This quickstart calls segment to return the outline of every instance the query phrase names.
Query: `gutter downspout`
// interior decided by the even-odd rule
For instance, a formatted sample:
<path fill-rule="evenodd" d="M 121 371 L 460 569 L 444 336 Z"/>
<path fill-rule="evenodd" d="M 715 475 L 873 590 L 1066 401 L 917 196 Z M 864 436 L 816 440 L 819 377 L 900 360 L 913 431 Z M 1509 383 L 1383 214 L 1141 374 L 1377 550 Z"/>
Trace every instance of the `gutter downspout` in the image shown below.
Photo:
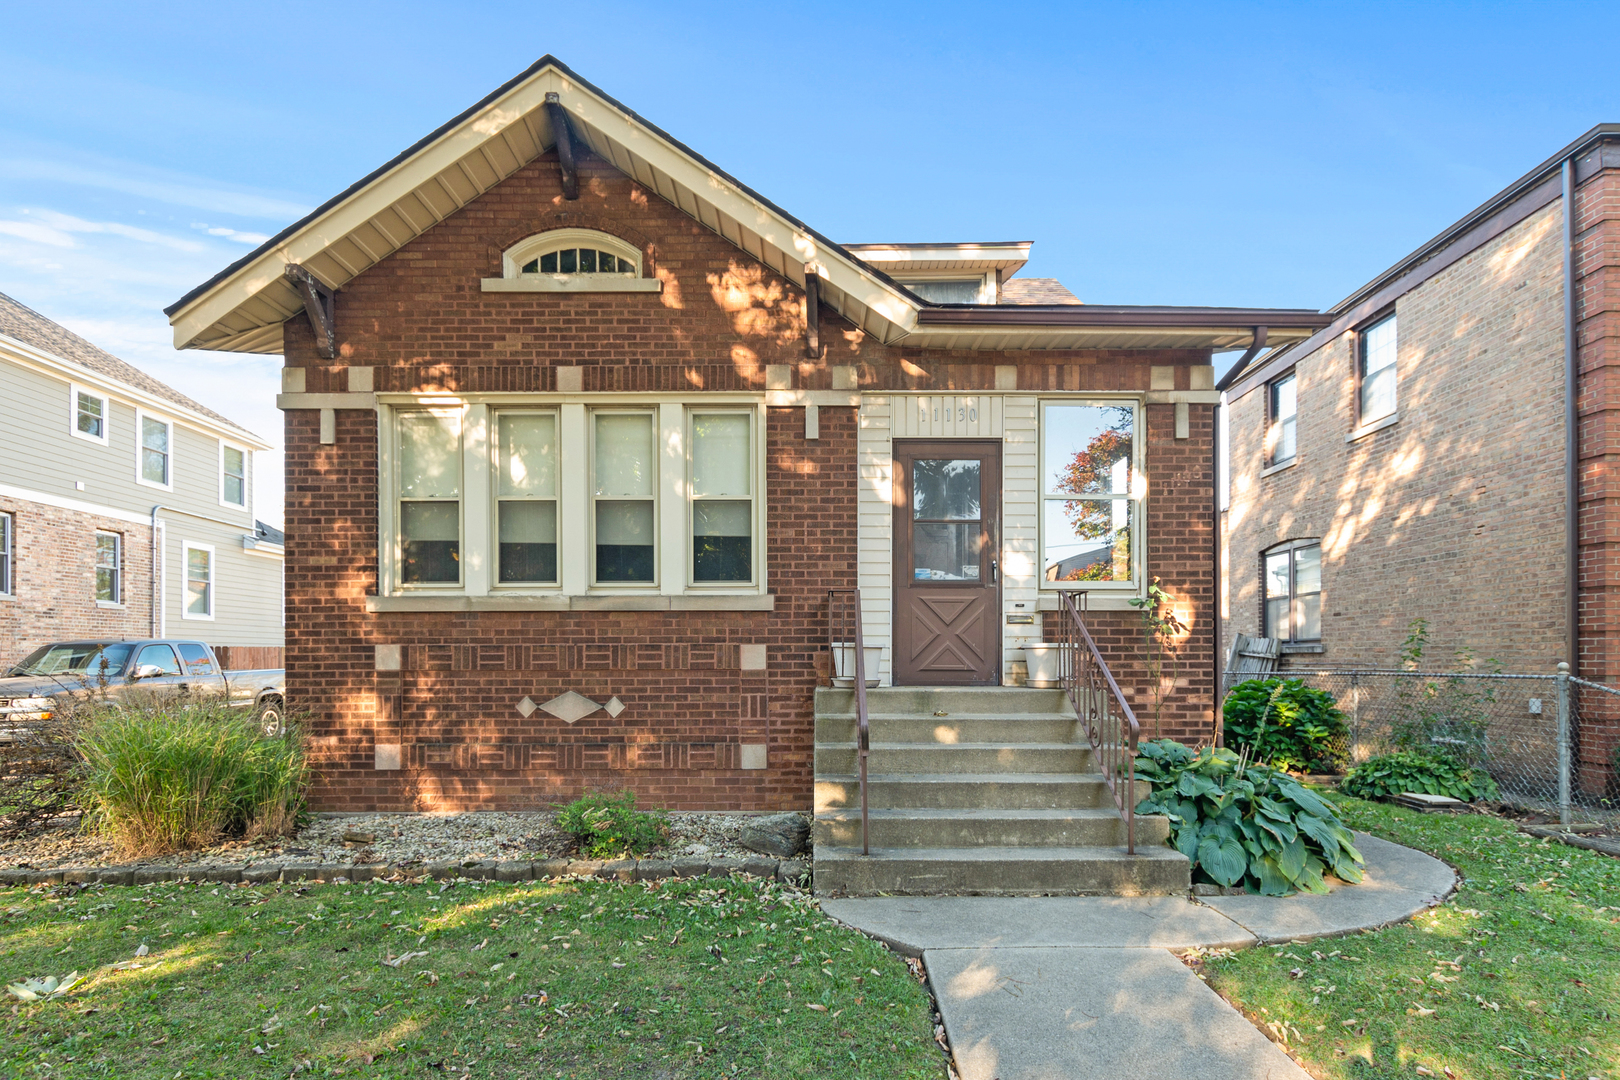
<path fill-rule="evenodd" d="M 1222 670 L 1223 663 L 1221 605 L 1224 582 L 1222 563 L 1221 466 L 1221 422 L 1223 405 L 1218 401 L 1212 409 L 1212 503 L 1213 585 L 1212 602 L 1213 638 L 1214 643 L 1212 663 L 1214 682 L 1211 747 L 1219 745 L 1221 737 Z"/>
<path fill-rule="evenodd" d="M 1579 620 L 1580 616 L 1579 513 L 1580 481 L 1579 475 L 1578 374 L 1578 351 L 1576 317 L 1575 222 L 1575 190 L 1574 157 L 1569 157 L 1562 164 L 1563 229 L 1565 426 L 1566 460 L 1566 561 L 1567 569 L 1566 626 L 1571 674 L 1580 674 Z"/>

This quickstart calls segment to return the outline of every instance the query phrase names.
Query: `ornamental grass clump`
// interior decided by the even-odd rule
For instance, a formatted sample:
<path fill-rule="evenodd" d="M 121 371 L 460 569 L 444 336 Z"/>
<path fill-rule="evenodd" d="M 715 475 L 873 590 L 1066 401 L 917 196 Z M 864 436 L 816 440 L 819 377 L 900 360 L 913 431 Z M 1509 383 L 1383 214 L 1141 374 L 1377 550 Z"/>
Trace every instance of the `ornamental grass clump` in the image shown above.
<path fill-rule="evenodd" d="M 559 809 L 555 824 L 574 838 L 581 852 L 591 858 L 608 858 L 645 853 L 667 841 L 669 834 L 668 815 L 661 811 L 639 811 L 635 809 L 636 798 L 633 791 L 625 790 L 615 794 L 602 792 L 588 794 Z"/>
<path fill-rule="evenodd" d="M 84 765 L 80 798 L 89 828 L 110 836 L 125 856 L 142 857 L 204 847 L 225 835 L 263 836 L 290 833 L 303 807 L 310 777 L 304 748 L 295 731 L 267 738 L 251 717 L 218 704 L 185 704 L 102 711 L 82 727 L 76 743 Z"/>
<path fill-rule="evenodd" d="M 1140 744 L 1135 775 L 1153 785 L 1153 793 L 1135 807 L 1138 814 L 1163 814 L 1171 820 L 1170 844 L 1190 858 L 1194 881 L 1230 887 L 1241 885 L 1249 892 L 1280 897 L 1298 891 L 1326 893 L 1324 875 L 1330 872 L 1347 883 L 1361 881 L 1363 859 L 1352 843 L 1352 835 L 1329 802 L 1286 774 L 1268 766 L 1252 764 L 1247 756 L 1211 746 L 1197 752 L 1169 739 Z"/>

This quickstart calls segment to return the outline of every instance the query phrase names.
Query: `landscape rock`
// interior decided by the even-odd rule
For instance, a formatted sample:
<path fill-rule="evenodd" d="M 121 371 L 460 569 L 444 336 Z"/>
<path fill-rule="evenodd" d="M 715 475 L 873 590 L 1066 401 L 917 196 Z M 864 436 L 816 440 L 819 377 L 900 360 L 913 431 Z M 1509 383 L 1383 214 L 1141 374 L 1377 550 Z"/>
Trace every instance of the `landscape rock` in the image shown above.
<path fill-rule="evenodd" d="M 788 812 L 752 818 L 744 825 L 739 835 L 739 842 L 748 849 L 782 858 L 791 858 L 803 850 L 810 833 L 810 825 L 801 814 Z"/>

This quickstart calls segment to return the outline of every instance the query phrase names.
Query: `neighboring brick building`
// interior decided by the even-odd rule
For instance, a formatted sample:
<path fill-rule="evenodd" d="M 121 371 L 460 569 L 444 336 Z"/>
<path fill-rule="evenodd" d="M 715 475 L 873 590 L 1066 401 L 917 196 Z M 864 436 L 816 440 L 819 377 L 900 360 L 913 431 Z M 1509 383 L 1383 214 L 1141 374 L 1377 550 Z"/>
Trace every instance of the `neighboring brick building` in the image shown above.
<path fill-rule="evenodd" d="M 187 636 L 219 646 L 251 647 L 258 661 L 282 645 L 280 533 L 253 520 L 252 452 L 270 447 L 254 435 L 16 301 L 0 293 L 0 524 L 0 671 L 49 641 L 102 637 Z M 154 539 L 163 554 L 154 583 Z"/>
<path fill-rule="evenodd" d="M 1612 611 L 1620 494 L 1611 488 L 1618 445 L 1609 433 L 1620 419 L 1620 219 L 1620 125 L 1597 127 L 1328 312 L 1333 322 L 1304 342 L 1274 350 L 1223 377 L 1231 488 L 1223 519 L 1223 641 L 1236 632 L 1284 638 L 1285 662 L 1337 669 L 1396 666 L 1410 620 L 1427 618 L 1440 665 L 1459 647 L 1518 672 L 1549 673 L 1567 659 L 1585 679 L 1620 683 L 1620 625 Z M 1578 363 L 1580 512 L 1578 575 L 1570 574 L 1566 362 Z M 1592 731 L 1580 742 L 1587 787 L 1600 791 L 1615 733 Z M 1564 174 L 1567 162 L 1576 210 L 1572 232 L 1566 235 Z M 1575 356 L 1566 356 L 1566 315 L 1576 324 Z M 1573 311 L 1566 313 L 1566 273 L 1576 277 Z M 1578 650 L 1570 642 L 1575 602 L 1579 605 Z"/>
<path fill-rule="evenodd" d="M 1267 324 L 1274 340 L 1301 340 L 1324 322 L 1316 312 L 1084 306 L 1054 281 L 1013 282 L 1029 244 L 835 245 L 547 58 L 168 309 L 180 347 L 283 353 L 287 451 L 288 661 L 291 704 L 312 714 L 322 809 L 539 806 L 596 786 L 625 786 L 668 808 L 809 808 L 812 794 L 812 690 L 828 676 L 829 588 L 860 586 L 867 644 L 881 648 L 883 683 L 1015 684 L 1061 588 L 1089 588 L 1095 633 L 1140 709 L 1144 699 L 1130 599 L 1160 577 L 1190 626 L 1183 677 L 1165 709 L 1166 733 L 1208 738 L 1214 678 L 1213 349 L 1243 347 Z"/>

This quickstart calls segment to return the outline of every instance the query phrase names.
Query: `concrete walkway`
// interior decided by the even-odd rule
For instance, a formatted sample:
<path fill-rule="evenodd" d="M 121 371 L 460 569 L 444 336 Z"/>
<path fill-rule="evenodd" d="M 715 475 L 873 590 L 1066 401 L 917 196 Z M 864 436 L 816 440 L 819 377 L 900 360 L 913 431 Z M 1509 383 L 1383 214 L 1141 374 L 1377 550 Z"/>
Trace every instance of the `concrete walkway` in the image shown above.
<path fill-rule="evenodd" d="M 1180 897 L 884 897 L 822 900 L 827 915 L 883 941 L 903 954 L 922 957 L 929 972 L 962 1080 L 1047 1080 L 1094 1075 L 1120 1080 L 1160 1080 L 1167 1075 L 1190 1075 L 1202 1080 L 1305 1079 L 1307 1074 L 1167 951 L 1203 946 L 1232 948 L 1353 932 L 1402 920 L 1441 901 L 1455 886 L 1455 874 L 1445 863 L 1408 848 L 1358 833 L 1355 841 L 1367 861 L 1366 881 L 1319 896 L 1268 898 L 1254 896 Z"/>

